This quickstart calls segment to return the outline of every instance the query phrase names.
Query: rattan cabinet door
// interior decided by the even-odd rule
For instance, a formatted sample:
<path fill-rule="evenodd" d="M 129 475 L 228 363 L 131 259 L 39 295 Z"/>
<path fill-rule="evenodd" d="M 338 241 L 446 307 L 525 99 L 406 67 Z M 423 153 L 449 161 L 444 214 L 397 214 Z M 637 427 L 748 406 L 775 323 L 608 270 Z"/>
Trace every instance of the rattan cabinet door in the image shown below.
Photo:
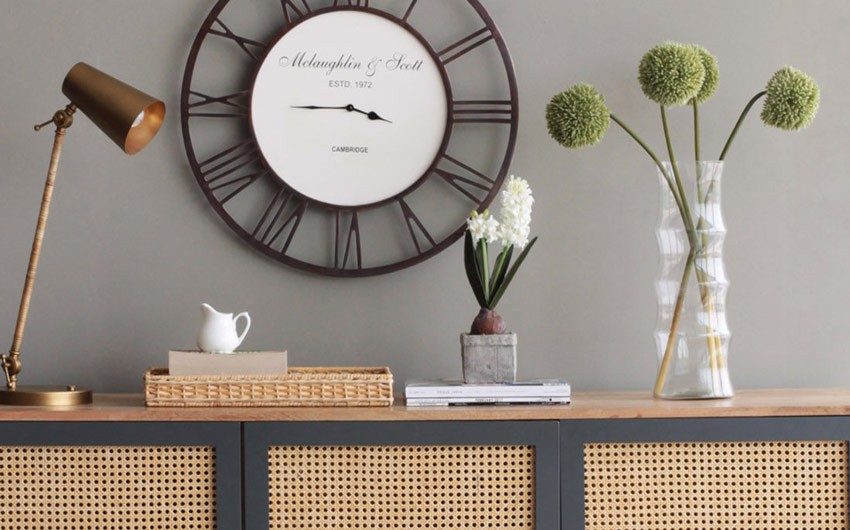
<path fill-rule="evenodd" d="M 850 435 L 850 418 L 825 417 L 821 418 L 788 418 L 582 421 L 562 422 L 562 462 L 563 530 L 848 530 L 848 439 Z"/>
<path fill-rule="evenodd" d="M 241 525 L 241 484 L 240 425 L 236 423 L 157 423 L 89 422 L 62 423 L 46 422 L 0 422 L 0 529 L 10 530 L 238 530 Z"/>
<path fill-rule="evenodd" d="M 244 426 L 245 504 L 246 529 L 301 530 L 356 529 L 383 530 L 413 529 L 422 530 L 550 530 L 558 526 L 558 423 L 546 421 L 506 422 L 399 422 L 251 423 Z"/>

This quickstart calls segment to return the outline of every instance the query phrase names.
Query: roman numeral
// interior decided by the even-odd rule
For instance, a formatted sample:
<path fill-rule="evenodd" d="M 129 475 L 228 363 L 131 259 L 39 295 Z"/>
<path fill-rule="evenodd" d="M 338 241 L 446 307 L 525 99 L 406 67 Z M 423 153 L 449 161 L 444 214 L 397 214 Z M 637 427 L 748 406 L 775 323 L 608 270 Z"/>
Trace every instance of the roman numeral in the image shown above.
<path fill-rule="evenodd" d="M 238 101 L 247 96 L 249 91 L 242 91 L 231 94 L 216 97 L 207 95 L 199 92 L 190 90 L 189 94 L 201 99 L 187 105 L 189 109 L 211 105 L 221 105 L 227 107 L 228 112 L 191 112 L 187 113 L 189 117 L 239 118 L 244 117 L 248 115 L 248 106 L 240 101 Z"/>
<path fill-rule="evenodd" d="M 398 201 L 400 206 L 412 240 L 418 254 L 422 254 L 423 250 L 416 232 L 416 228 L 432 247 L 436 246 L 436 242 L 426 229 L 421 221 L 414 213 L 408 204 L 402 198 Z"/>
<path fill-rule="evenodd" d="M 481 192 L 485 192 L 485 196 L 489 193 L 495 184 L 495 180 L 450 156 L 444 153 L 443 159 L 464 170 L 465 176 L 440 168 L 435 169 L 434 172 L 454 188 L 475 204 L 480 204 L 483 199 Z"/>
<path fill-rule="evenodd" d="M 233 41 L 247 54 L 255 61 L 259 60 L 259 56 L 253 50 L 257 50 L 261 51 L 266 48 L 266 44 L 237 35 L 232 31 L 218 18 L 216 18 L 213 23 L 219 25 L 221 29 L 217 29 L 211 26 L 208 33 L 230 39 Z"/>
<path fill-rule="evenodd" d="M 252 237 L 271 248 L 280 238 L 287 231 L 287 237 L 280 251 L 281 254 L 286 254 L 307 208 L 307 201 L 295 198 L 291 191 L 281 187 L 272 199 L 252 233 Z M 284 217 L 284 213 L 289 209 L 289 214 Z M 291 204 L 294 207 L 288 208 Z"/>
<path fill-rule="evenodd" d="M 281 187 L 274 196 L 252 232 L 252 237 L 266 244 L 272 230 L 288 204 L 292 193 Z M 258 235 L 265 226 L 262 236 Z M 270 215 L 274 212 L 273 216 Z"/>
<path fill-rule="evenodd" d="M 369 0 L 345 0 L 345 4 L 352 7 L 364 7 L 369 8 Z M 342 0 L 334 0 L 333 6 L 336 7 L 344 3 Z"/>
<path fill-rule="evenodd" d="M 411 1 L 402 19 L 405 24 L 411 15 L 416 5 L 418 0 L 411 0 Z"/>
<path fill-rule="evenodd" d="M 354 256 L 357 269 L 362 269 L 362 253 L 360 229 L 357 212 L 352 210 L 347 232 L 343 235 L 342 230 L 342 214 L 337 210 L 335 220 L 335 236 L 334 259 L 334 268 L 343 269 L 347 267 L 348 261 L 350 256 Z M 344 251 L 340 262 L 340 250 Z"/>
<path fill-rule="evenodd" d="M 453 122 L 458 123 L 483 124 L 513 124 L 513 106 L 511 100 L 461 100 L 453 102 L 452 112 Z"/>
<path fill-rule="evenodd" d="M 222 206 L 269 171 L 259 168 L 245 174 L 234 175 L 242 169 L 259 162 L 257 148 L 252 140 L 246 140 L 226 149 L 211 157 L 199 163 L 199 168 L 204 181 L 211 192 L 227 189 L 231 190 L 222 198 L 218 200 Z"/>
<path fill-rule="evenodd" d="M 312 12 L 311 8 L 308 4 L 306 0 L 300 0 L 300 2 L 296 2 L 295 0 L 281 0 L 281 3 L 287 25 L 292 23 L 295 20 L 304 16 L 304 14 Z M 290 11 L 296 16 L 291 16 Z"/>
<path fill-rule="evenodd" d="M 443 64 L 446 65 L 493 39 L 494 37 L 490 29 L 486 27 L 467 36 L 439 52 L 438 55 Z"/>

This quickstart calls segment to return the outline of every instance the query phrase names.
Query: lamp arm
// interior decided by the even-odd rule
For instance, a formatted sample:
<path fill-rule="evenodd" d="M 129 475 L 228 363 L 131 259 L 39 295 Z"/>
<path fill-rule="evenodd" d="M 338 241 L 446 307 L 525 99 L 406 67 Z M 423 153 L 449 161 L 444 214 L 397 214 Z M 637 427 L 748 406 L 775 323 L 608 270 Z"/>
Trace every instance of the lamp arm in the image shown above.
<path fill-rule="evenodd" d="M 73 123 L 73 116 L 76 108 L 72 103 L 56 113 L 50 121 L 35 126 L 36 131 L 51 123 L 56 125 L 54 141 L 35 234 L 33 242 L 23 290 L 21 297 L 17 320 L 12 345 L 7 356 L 3 355 L 0 360 L 6 378 L 8 389 L 15 390 L 18 375 L 23 367 L 20 358 L 23 339 L 44 236 L 59 162 L 66 132 Z"/>

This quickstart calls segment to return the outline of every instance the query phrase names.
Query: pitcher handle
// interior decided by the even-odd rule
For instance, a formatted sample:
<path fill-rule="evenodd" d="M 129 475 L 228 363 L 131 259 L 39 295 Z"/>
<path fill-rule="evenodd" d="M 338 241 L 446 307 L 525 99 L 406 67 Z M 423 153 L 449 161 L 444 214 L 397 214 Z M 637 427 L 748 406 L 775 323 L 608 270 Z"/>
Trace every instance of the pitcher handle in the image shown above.
<path fill-rule="evenodd" d="M 251 324 L 251 318 L 247 312 L 242 312 L 234 317 L 233 321 L 235 326 L 240 318 L 245 318 L 245 325 L 244 329 L 238 338 L 238 343 L 236 347 L 238 348 L 241 344 L 246 336 L 250 328 Z"/>

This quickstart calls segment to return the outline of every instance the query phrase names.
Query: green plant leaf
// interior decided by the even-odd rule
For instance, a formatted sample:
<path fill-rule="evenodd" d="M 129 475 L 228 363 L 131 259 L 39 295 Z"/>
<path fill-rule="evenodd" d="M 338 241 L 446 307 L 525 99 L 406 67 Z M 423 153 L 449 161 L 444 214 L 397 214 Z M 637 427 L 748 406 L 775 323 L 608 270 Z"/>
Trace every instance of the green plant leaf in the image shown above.
<path fill-rule="evenodd" d="M 491 310 L 495 309 L 495 308 L 516 274 L 519 268 L 536 242 L 538 237 L 534 237 L 521 253 L 513 265 L 496 293 L 490 301 L 489 305 L 487 307 Z"/>
<path fill-rule="evenodd" d="M 490 279 L 489 266 L 488 243 L 483 238 L 478 241 L 478 252 L 477 256 L 480 273 L 482 281 L 482 290 L 485 296 L 485 302 L 490 292 Z"/>
<path fill-rule="evenodd" d="M 486 307 L 486 300 L 482 286 L 474 246 L 470 232 L 466 230 L 464 245 L 464 262 L 466 274 L 474 295 L 480 307 Z"/>
<path fill-rule="evenodd" d="M 496 260 L 490 286 L 489 294 L 487 294 L 488 300 L 488 305 L 496 293 L 503 282 L 510 265 L 511 260 L 514 247 L 512 245 L 502 250 Z"/>

